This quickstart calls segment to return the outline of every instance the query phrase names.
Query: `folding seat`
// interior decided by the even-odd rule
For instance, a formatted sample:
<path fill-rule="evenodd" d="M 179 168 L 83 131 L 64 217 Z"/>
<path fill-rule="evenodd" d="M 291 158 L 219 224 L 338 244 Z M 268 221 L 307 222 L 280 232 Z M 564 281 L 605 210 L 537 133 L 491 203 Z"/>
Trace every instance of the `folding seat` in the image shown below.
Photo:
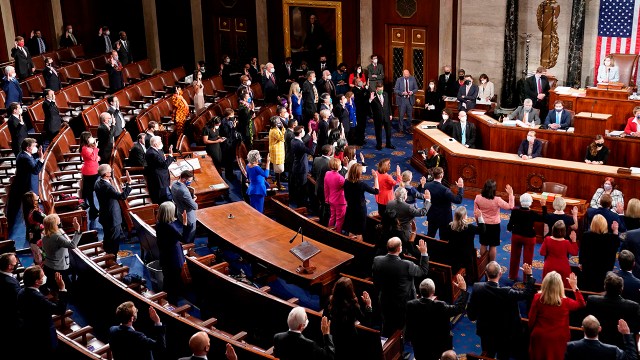
<path fill-rule="evenodd" d="M 97 97 L 103 97 L 106 95 L 109 88 L 109 81 L 108 74 L 103 73 L 89 80 L 89 84 L 91 88 L 92 93 Z"/>
<path fill-rule="evenodd" d="M 65 48 L 57 51 L 56 52 L 56 57 L 58 61 L 59 64 L 64 65 L 73 64 L 71 63 L 77 62 L 76 61 L 70 48 Z"/>
<path fill-rule="evenodd" d="M 94 103 L 96 99 L 96 96 L 92 93 L 92 89 L 89 81 L 83 81 L 73 86 L 76 91 L 78 96 L 81 100 L 82 101 L 89 103 Z"/>
<path fill-rule="evenodd" d="M 84 79 L 90 78 L 94 76 L 94 69 L 93 64 L 91 60 L 83 60 L 76 63 L 79 69 L 80 74 Z"/>
<path fill-rule="evenodd" d="M 93 66 L 94 71 L 92 72 L 96 73 L 105 72 L 106 70 L 107 58 L 105 55 L 101 55 L 91 59 Z"/>
<path fill-rule="evenodd" d="M 135 63 L 138 67 L 138 71 L 142 76 L 142 78 L 151 77 L 154 71 L 149 59 L 144 59 L 146 60 L 142 60 Z"/>
<path fill-rule="evenodd" d="M 26 79 L 25 82 L 30 94 L 37 98 L 44 96 L 44 90 L 46 86 L 43 76 L 39 74 Z"/>
<path fill-rule="evenodd" d="M 71 50 L 73 58 L 76 60 L 81 60 L 85 59 L 86 55 L 85 54 L 84 47 L 81 45 L 76 45 L 69 48 Z"/>

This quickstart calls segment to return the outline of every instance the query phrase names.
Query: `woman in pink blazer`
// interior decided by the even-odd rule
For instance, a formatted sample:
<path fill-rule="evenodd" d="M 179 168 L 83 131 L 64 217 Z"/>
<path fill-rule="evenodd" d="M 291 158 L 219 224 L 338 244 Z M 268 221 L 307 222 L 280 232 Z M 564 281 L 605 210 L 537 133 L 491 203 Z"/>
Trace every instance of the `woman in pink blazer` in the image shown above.
<path fill-rule="evenodd" d="M 345 179 L 338 171 L 341 167 L 341 161 L 336 158 L 332 158 L 329 162 L 329 169 L 331 170 L 326 173 L 324 181 L 324 188 L 325 202 L 330 206 L 330 215 L 329 226 L 335 226 L 335 230 L 341 234 L 346 212 L 346 202 L 344 194 L 344 187 Z"/>

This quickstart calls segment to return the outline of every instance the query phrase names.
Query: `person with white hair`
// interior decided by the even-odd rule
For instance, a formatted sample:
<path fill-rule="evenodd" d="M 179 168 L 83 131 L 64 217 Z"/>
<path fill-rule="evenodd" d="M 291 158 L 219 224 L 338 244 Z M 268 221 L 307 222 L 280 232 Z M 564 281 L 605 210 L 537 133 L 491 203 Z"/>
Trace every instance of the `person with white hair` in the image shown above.
<path fill-rule="evenodd" d="M 147 166 L 145 168 L 144 173 L 147 184 L 149 195 L 153 203 L 158 204 L 172 200 L 170 189 L 170 176 L 168 168 L 171 163 L 176 160 L 172 157 L 173 149 L 173 145 L 170 145 L 169 152 L 166 156 L 162 150 L 163 144 L 161 136 L 153 136 L 150 141 L 150 147 L 147 149 L 145 157 Z"/>
<path fill-rule="evenodd" d="M 270 104 L 272 103 L 276 103 L 279 92 L 278 85 L 275 74 L 275 68 L 273 63 L 270 62 L 265 65 L 264 72 L 262 75 L 262 87 L 264 91 L 265 98 L 265 102 Z"/>
<path fill-rule="evenodd" d="M 431 196 L 429 190 L 425 190 L 423 194 L 424 198 L 422 208 L 406 203 L 407 196 L 407 192 L 405 188 L 401 186 L 394 191 L 394 200 L 388 201 L 385 212 L 382 216 L 385 229 L 388 229 L 392 236 L 397 236 L 401 239 L 406 250 L 412 255 L 416 257 L 420 255 L 410 241 L 412 226 L 416 217 L 425 217 L 431 206 Z"/>
<path fill-rule="evenodd" d="M 532 130 L 527 133 L 526 139 L 522 141 L 519 147 L 518 152 L 518 157 L 524 160 L 532 159 L 538 157 L 542 156 L 542 142 L 536 138 L 536 132 Z"/>
<path fill-rule="evenodd" d="M 534 227 L 534 223 L 543 221 L 542 215 L 537 212 L 530 209 L 533 200 L 530 194 L 525 193 L 520 196 L 520 207 L 514 208 L 511 212 L 511 216 L 506 229 L 512 232 L 511 243 L 511 252 L 509 275 L 509 279 L 516 281 L 518 275 L 521 255 L 523 252 L 523 262 L 527 264 L 531 264 L 533 260 L 533 255 L 536 237 L 536 232 Z"/>
<path fill-rule="evenodd" d="M 330 322 L 326 316 L 323 316 L 321 322 L 321 331 L 323 335 L 323 342 L 322 346 L 318 345 L 315 341 L 308 339 L 302 334 L 309 322 L 305 309 L 302 307 L 294 307 L 289 314 L 287 320 L 289 330 L 286 332 L 279 333 L 274 336 L 274 342 L 273 355 L 282 360 L 298 360 L 307 356 L 313 356 L 313 360 L 334 359 L 335 353 L 335 348 L 330 330 Z"/>
<path fill-rule="evenodd" d="M 113 119 L 110 113 L 106 112 L 99 114 L 100 124 L 97 130 L 97 142 L 99 150 L 98 155 L 100 159 L 99 162 L 101 164 L 109 164 L 110 162 L 112 152 L 114 143 L 114 138 L 115 128 L 112 123 Z"/>
<path fill-rule="evenodd" d="M 517 126 L 528 128 L 533 128 L 540 124 L 541 122 L 539 115 L 540 111 L 537 109 L 533 108 L 533 101 L 528 98 L 524 100 L 523 105 L 518 107 L 515 111 L 508 115 L 508 120 L 515 120 L 516 127 Z"/>
<path fill-rule="evenodd" d="M 8 111 L 10 104 L 15 102 L 21 105 L 23 93 L 19 83 L 16 77 L 16 69 L 12 66 L 6 66 L 4 70 L 5 75 L 2 79 L 2 89 L 5 94 L 5 102 L 6 108 Z M 9 111 L 6 112 L 9 113 Z"/>
<path fill-rule="evenodd" d="M 184 285 L 181 275 L 185 260 L 182 243 L 187 243 L 188 239 L 188 235 L 184 230 L 186 214 L 182 213 L 178 214 L 180 218 L 176 218 L 176 205 L 171 201 L 166 201 L 159 205 L 157 216 L 157 220 L 155 228 L 157 237 L 157 243 L 159 251 L 159 258 L 163 276 L 163 291 L 167 292 L 169 301 L 175 304 L 184 290 Z"/>
<path fill-rule="evenodd" d="M 122 212 L 119 204 L 119 200 L 125 200 L 132 190 L 130 186 L 131 179 L 127 170 L 126 180 L 123 186 L 122 192 L 118 192 L 111 182 L 112 174 L 111 166 L 107 164 L 103 164 L 98 167 L 98 174 L 100 178 L 96 183 L 94 187 L 99 206 L 100 212 L 99 221 L 103 228 L 104 235 L 103 240 L 103 247 L 106 253 L 117 255 L 120 241 L 125 239 L 122 229 Z"/>
<path fill-rule="evenodd" d="M 266 164 L 264 169 L 261 168 L 260 163 L 262 159 L 258 150 L 251 150 L 247 156 L 247 160 L 246 171 L 249 184 L 247 191 L 247 195 L 249 196 L 251 206 L 258 211 L 262 213 L 264 209 L 264 201 L 267 189 L 266 186 L 266 181 L 269 176 L 270 158 L 270 154 L 267 154 Z"/>

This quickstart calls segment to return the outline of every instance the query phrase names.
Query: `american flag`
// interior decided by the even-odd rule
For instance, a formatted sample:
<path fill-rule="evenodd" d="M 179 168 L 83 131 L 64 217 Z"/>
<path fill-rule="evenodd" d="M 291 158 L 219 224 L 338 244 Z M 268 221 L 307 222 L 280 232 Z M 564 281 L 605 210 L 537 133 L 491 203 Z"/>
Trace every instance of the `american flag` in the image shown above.
<path fill-rule="evenodd" d="M 595 73 L 607 54 L 615 53 L 638 54 L 640 50 L 640 37 L 638 33 L 638 29 L 640 22 L 639 12 L 640 0 L 601 0 L 600 5 L 598 27 L 598 34 L 596 46 L 596 52 Z M 596 72 L 594 79 L 598 76 Z"/>

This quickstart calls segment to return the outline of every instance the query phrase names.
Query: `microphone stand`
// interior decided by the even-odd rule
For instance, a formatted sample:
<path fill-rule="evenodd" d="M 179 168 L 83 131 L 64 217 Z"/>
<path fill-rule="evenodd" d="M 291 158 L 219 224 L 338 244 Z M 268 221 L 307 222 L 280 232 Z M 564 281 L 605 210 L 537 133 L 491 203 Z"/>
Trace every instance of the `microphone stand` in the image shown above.
<path fill-rule="evenodd" d="M 302 234 L 302 241 L 304 242 L 302 231 L 302 227 L 299 227 L 299 228 L 296 233 L 289 241 L 290 245 L 295 240 L 298 235 L 298 234 Z"/>
<path fill-rule="evenodd" d="M 182 159 L 186 161 L 184 162 L 191 167 L 193 176 L 193 180 L 196 184 L 197 182 L 197 181 L 195 173 L 195 168 L 186 160 L 187 156 L 191 156 L 190 154 L 188 155 L 183 155 L 182 151 L 178 149 L 177 150 Z"/>

